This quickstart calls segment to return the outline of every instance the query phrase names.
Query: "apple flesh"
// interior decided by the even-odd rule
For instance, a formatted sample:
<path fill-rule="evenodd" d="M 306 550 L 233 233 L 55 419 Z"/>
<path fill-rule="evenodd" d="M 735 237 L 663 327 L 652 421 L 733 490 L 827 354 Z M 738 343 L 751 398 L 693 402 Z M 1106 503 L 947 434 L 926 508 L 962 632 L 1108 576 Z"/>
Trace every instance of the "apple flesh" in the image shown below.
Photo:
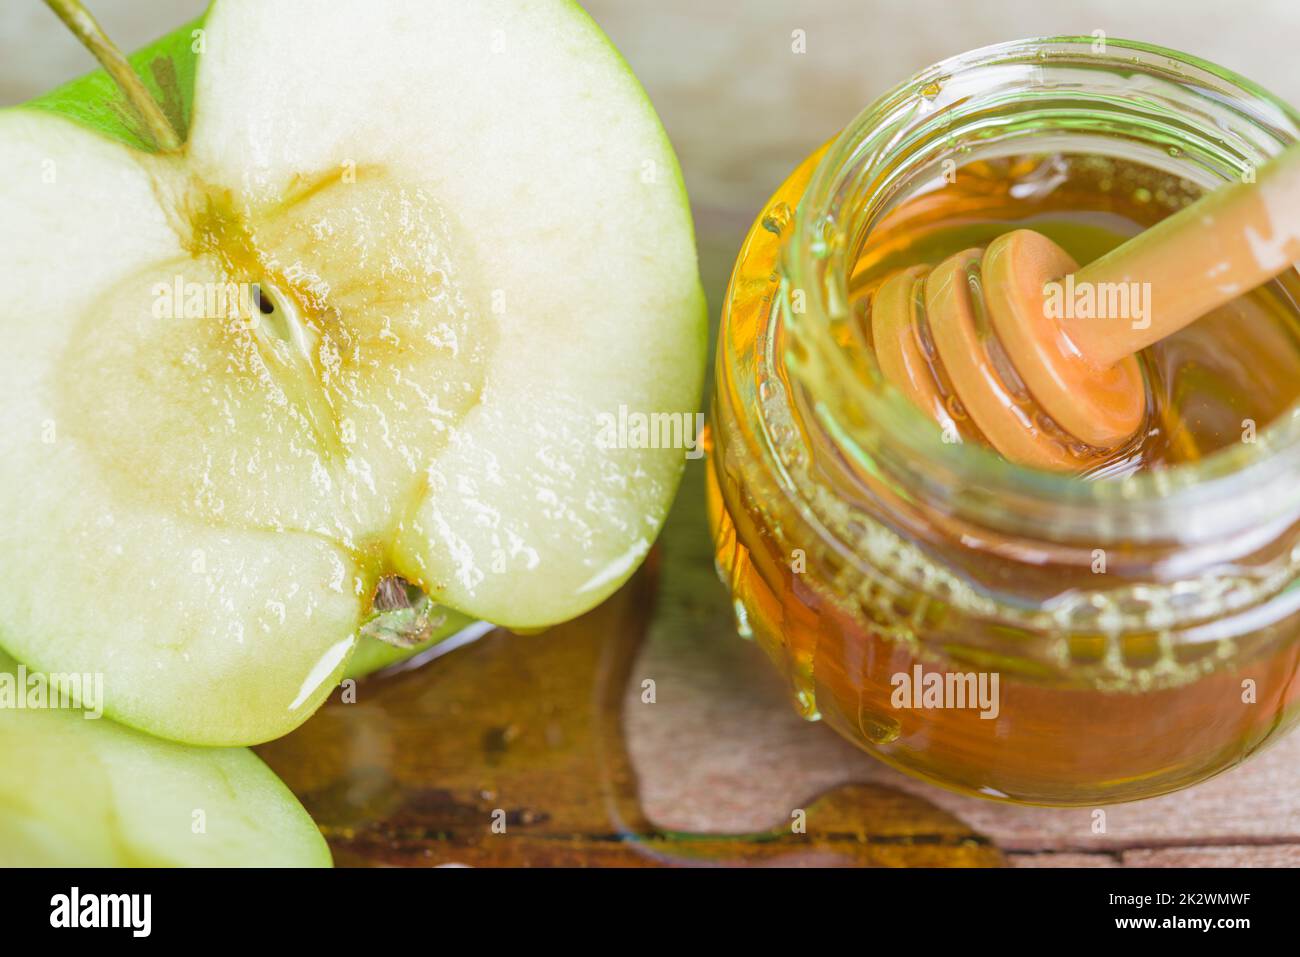
<path fill-rule="evenodd" d="M 689 416 L 699 403 L 707 332 L 688 206 L 673 151 L 646 96 L 610 43 L 578 7 L 564 0 L 333 0 L 310 7 L 279 0 L 216 0 L 202 24 L 162 41 L 136 69 L 170 81 L 165 102 L 187 135 L 179 151 L 148 150 L 116 110 L 86 100 L 105 96 L 103 75 L 0 115 L 0 324 L 10 348 L 0 351 L 0 528 L 0 644 L 34 669 L 104 674 L 107 712 L 124 723 L 173 740 L 210 745 L 252 744 L 285 734 L 314 711 L 347 669 L 382 578 L 400 576 L 453 614 L 528 630 L 568 620 L 601 602 L 633 572 L 657 536 L 685 463 L 681 448 L 611 448 L 599 440 L 601 418 L 624 408 Z M 209 308 L 216 290 L 258 289 L 235 309 Z"/>
<path fill-rule="evenodd" d="M 292 794 L 253 753 L 245 749 L 202 749 L 159 740 L 103 719 L 90 719 L 77 710 L 20 710 L 0 707 L 0 808 L 0 867 L 67 866 L 330 866 L 330 852 L 319 832 Z M 0 654 L 0 674 L 17 681 L 16 663 Z"/>

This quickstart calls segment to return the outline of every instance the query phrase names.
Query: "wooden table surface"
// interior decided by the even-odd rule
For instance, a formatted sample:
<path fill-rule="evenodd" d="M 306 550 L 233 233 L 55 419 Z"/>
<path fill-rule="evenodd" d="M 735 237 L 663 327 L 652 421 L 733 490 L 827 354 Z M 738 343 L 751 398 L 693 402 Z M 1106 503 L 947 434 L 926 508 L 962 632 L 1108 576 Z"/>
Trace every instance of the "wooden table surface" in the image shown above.
<path fill-rule="evenodd" d="M 588 808 L 586 862 L 624 863 L 601 851 L 595 819 L 609 813 L 653 843 L 699 834 L 788 833 L 791 814 L 820 795 L 833 830 L 849 832 L 857 862 L 1063 864 L 1091 866 L 1300 865 L 1300 735 L 1293 735 L 1244 766 L 1176 795 L 1106 809 L 1105 832 L 1096 833 L 1094 810 L 1022 808 L 958 796 L 912 780 L 871 760 L 821 726 L 798 719 L 758 649 L 734 636 L 727 599 L 712 579 L 712 558 L 703 519 L 701 474 L 693 463 L 660 550 L 656 575 L 641 575 L 626 594 L 554 640 L 592 658 L 592 715 L 616 725 L 617 748 L 595 739 L 601 766 L 620 780 L 618 801 L 580 792 L 586 775 L 564 734 L 581 738 L 582 716 L 570 727 L 565 709 L 587 707 L 578 676 L 549 702 L 544 679 L 532 706 L 545 715 L 552 765 L 511 765 L 512 734 L 527 736 L 534 725 L 512 722 L 508 701 L 486 706 L 437 689 L 459 667 L 489 682 L 492 667 L 513 681 L 550 638 L 494 637 L 360 692 L 376 703 L 360 717 L 333 704 L 301 732 L 262 750 L 322 823 L 341 863 L 453 861 L 480 854 L 446 822 L 449 794 L 475 778 L 465 761 L 482 763 L 480 777 L 519 780 L 570 809 Z M 696 216 L 702 271 L 714 315 L 739 241 L 769 192 L 810 149 L 838 129 L 877 93 L 935 59 L 997 40 L 1055 33 L 1105 33 L 1165 43 L 1237 69 L 1295 103 L 1300 101 L 1300 66 L 1292 45 L 1300 30 L 1300 5 L 1288 0 L 1228 5 L 1200 0 L 1140 7 L 1129 0 L 956 3 L 831 0 L 805 3 L 593 0 L 585 5 L 618 44 L 649 90 L 679 151 Z M 7 0 L 0 12 L 0 104 L 18 102 L 86 69 L 85 57 L 36 0 Z M 113 35 L 132 48 L 195 15 L 201 0 L 88 0 Z M 427 711 L 452 726 L 495 721 L 462 750 L 444 742 L 446 764 L 419 763 L 393 751 L 409 733 L 402 717 Z M 546 834 L 543 812 L 515 810 L 514 834 Z M 604 668 L 601 646 L 591 636 L 629 651 L 621 670 Z M 481 859 L 533 863 L 558 858 L 531 854 L 525 839 L 514 853 Z M 657 588 L 656 613 L 647 627 L 635 589 Z M 794 30 L 806 31 L 807 53 L 790 50 Z M 511 800 L 481 786 L 482 806 Z M 645 679 L 655 681 L 655 703 L 642 703 Z M 583 830 L 579 820 L 550 834 Z"/>

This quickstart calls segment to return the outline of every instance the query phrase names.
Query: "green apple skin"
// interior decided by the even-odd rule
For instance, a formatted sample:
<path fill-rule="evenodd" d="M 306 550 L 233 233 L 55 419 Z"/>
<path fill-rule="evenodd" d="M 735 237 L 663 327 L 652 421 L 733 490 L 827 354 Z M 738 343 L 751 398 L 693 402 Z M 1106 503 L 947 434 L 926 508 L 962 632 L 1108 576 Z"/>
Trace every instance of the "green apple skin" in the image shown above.
<path fill-rule="evenodd" d="M 428 638 L 409 648 L 397 646 L 374 638 L 366 637 L 361 640 L 345 671 L 345 678 L 359 679 L 412 658 L 430 649 L 474 624 L 474 619 L 451 610 L 434 608 L 432 616 L 441 622 L 432 631 Z"/>
<path fill-rule="evenodd" d="M 681 450 L 590 449 L 594 416 L 628 408 L 688 416 L 698 408 L 708 342 L 685 184 L 666 134 L 626 63 L 576 4 L 329 0 L 304 24 L 285 0 L 215 0 L 207 13 L 130 58 L 186 142 L 180 154 L 156 154 L 102 71 L 0 114 L 0 206 L 9 239 L 0 238 L 0 281 L 20 290 L 37 274 L 44 282 L 0 309 L 4 335 L 31 334 L 55 370 L 37 375 L 13 361 L 0 369 L 0 406 L 21 412 L 0 452 L 0 520 L 13 530 L 10 557 L 0 556 L 0 646 L 38 670 L 104 673 L 107 713 L 121 723 L 179 742 L 213 746 L 249 745 L 284 735 L 309 717 L 344 676 L 357 676 L 416 652 L 373 647 L 360 633 L 379 577 L 398 573 L 458 619 L 536 630 L 573 618 L 604 600 L 635 571 L 659 532 L 685 465 Z M 280 476 L 266 485 L 217 475 L 220 512 L 196 505 L 197 435 L 233 463 L 258 427 L 252 402 L 241 398 L 230 428 L 197 407 L 167 418 L 174 396 L 205 392 L 210 378 L 187 380 L 177 371 L 189 357 L 143 329 L 127 301 L 187 263 L 209 264 L 226 235 L 253 236 L 239 263 L 289 260 L 304 248 L 272 249 L 321 221 L 338 228 L 344 241 L 309 247 L 332 288 L 360 288 L 355 335 L 368 349 L 378 299 L 349 249 L 388 242 L 409 267 L 427 254 L 418 237 L 453 252 L 452 291 L 471 304 L 459 329 L 473 341 L 462 366 L 415 349 L 405 377 L 479 391 L 436 442 L 414 414 L 383 410 L 419 463 L 408 468 L 375 437 L 390 425 L 359 402 L 360 438 L 336 442 L 337 496 L 318 494 L 296 454 L 309 440 L 279 424 L 261 436 Z M 324 400 L 287 378 L 283 393 L 306 415 L 338 413 L 340 392 Z M 193 236 L 177 245 L 177 208 L 218 238 L 189 260 Z M 340 186 L 306 187 L 354 160 L 360 199 L 343 201 Z M 434 196 L 409 235 L 391 226 L 424 190 Z M 431 307 L 409 275 L 401 307 L 412 315 Z M 503 24 L 509 56 L 487 60 L 494 23 Z M 58 169 L 58 192 L 34 186 L 47 160 Z M 285 56 L 266 57 L 265 36 L 292 36 Z M 453 77 L 423 72 L 466 49 Z M 386 17 L 393 29 L 360 45 L 350 42 Z M 59 439 L 43 450 L 35 439 L 45 423 L 57 423 Z M 452 88 L 486 102 L 437 101 L 437 91 Z M 212 272 L 211 279 L 279 280 L 284 277 Z M 216 350 L 199 358 L 208 375 L 225 360 Z M 508 306 L 500 317 L 488 297 L 505 289 Z M 400 111 L 374 98 L 400 88 Z M 577 156 L 561 157 L 555 144 L 579 143 Z M 367 214 L 390 234 L 365 234 Z M 56 385 L 69 394 L 36 407 Z M 444 42 L 441 60 L 423 49 Z"/>
<path fill-rule="evenodd" d="M 192 114 L 198 42 L 204 26 L 206 14 L 145 46 L 128 57 L 133 69 L 183 140 L 187 135 Z M 133 149 L 146 152 L 153 149 L 120 90 L 103 69 L 92 72 L 25 103 L 19 108 L 44 110 L 66 118 L 97 134 L 120 142 Z"/>
<path fill-rule="evenodd" d="M 260 759 L 247 749 L 202 749 L 159 740 L 114 723 L 109 718 L 89 719 L 76 710 L 20 710 L 4 707 L 0 713 L 0 867 L 97 867 L 248 866 L 329 867 L 332 859 L 324 839 L 298 801 Z M 16 663 L 0 654 L 0 672 L 16 677 Z"/>

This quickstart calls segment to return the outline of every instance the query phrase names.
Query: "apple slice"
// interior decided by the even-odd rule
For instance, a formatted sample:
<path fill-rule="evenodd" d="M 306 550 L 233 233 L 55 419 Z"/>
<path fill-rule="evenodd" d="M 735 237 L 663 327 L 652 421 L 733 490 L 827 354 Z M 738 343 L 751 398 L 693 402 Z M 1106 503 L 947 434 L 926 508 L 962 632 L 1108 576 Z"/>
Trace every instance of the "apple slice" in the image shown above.
<path fill-rule="evenodd" d="M 124 101 L 106 104 L 103 74 L 0 116 L 1 323 L 9 348 L 0 353 L 0 528 L 0 644 L 41 671 L 102 672 L 108 713 L 125 723 L 179 741 L 217 745 L 254 743 L 285 734 L 312 713 L 344 673 L 383 580 L 404 580 L 453 613 L 529 630 L 575 617 L 604 599 L 634 571 L 659 531 L 685 462 L 682 448 L 609 448 L 601 424 L 622 409 L 690 417 L 702 386 L 706 326 L 687 200 L 670 145 L 644 93 L 608 41 L 578 7 L 563 0 L 332 0 L 306 7 L 287 0 L 216 0 L 198 32 L 188 27 L 133 61 L 180 135 L 132 122 Z"/>
<path fill-rule="evenodd" d="M 158 740 L 101 718 L 94 719 L 77 710 L 16 710 L 14 698 L 0 712 L 0 867 L 61 866 L 330 866 L 328 847 L 302 806 L 260 759 L 247 749 L 201 749 Z M 16 663 L 0 653 L 0 696 L 27 695 L 28 681 L 19 682 Z"/>

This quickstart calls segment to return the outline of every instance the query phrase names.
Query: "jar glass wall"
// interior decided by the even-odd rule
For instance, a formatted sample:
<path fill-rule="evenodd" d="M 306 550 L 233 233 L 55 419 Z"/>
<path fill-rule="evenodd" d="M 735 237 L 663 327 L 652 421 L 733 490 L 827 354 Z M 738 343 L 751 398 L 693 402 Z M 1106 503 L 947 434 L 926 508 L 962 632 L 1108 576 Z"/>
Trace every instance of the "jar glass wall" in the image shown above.
<path fill-rule="evenodd" d="M 1300 709 L 1300 421 L 1293 391 L 1300 386 L 1300 278 L 1291 273 L 1197 333 L 1230 337 L 1194 356 L 1190 339 L 1146 364 L 1154 401 L 1184 402 L 1209 380 L 1186 371 L 1219 362 L 1246 382 L 1188 408 L 1179 428 L 1157 421 L 1151 434 L 1178 434 L 1182 446 L 1153 466 L 1140 448 L 1089 480 L 1020 468 L 974 442 L 951 441 L 883 381 L 869 346 L 871 282 L 891 269 L 934 252 L 945 230 L 960 225 L 963 239 L 1019 224 L 1059 231 L 1083 259 L 1124 238 L 1098 238 L 1121 220 L 1135 230 L 1165 217 L 1217 183 L 1246 175 L 1298 137 L 1300 115 L 1240 78 L 1184 55 L 1139 44 L 1066 38 L 1004 44 L 945 61 L 886 95 L 790 175 L 755 223 L 737 260 L 722 317 L 713 408 L 710 501 L 719 569 L 732 592 L 740 630 L 753 634 L 787 678 L 799 708 L 895 766 L 963 791 L 1026 802 L 1081 804 L 1133 800 L 1186 786 L 1236 763 L 1291 726 Z M 1214 445 L 1226 416 L 1250 422 L 1240 437 Z"/>

